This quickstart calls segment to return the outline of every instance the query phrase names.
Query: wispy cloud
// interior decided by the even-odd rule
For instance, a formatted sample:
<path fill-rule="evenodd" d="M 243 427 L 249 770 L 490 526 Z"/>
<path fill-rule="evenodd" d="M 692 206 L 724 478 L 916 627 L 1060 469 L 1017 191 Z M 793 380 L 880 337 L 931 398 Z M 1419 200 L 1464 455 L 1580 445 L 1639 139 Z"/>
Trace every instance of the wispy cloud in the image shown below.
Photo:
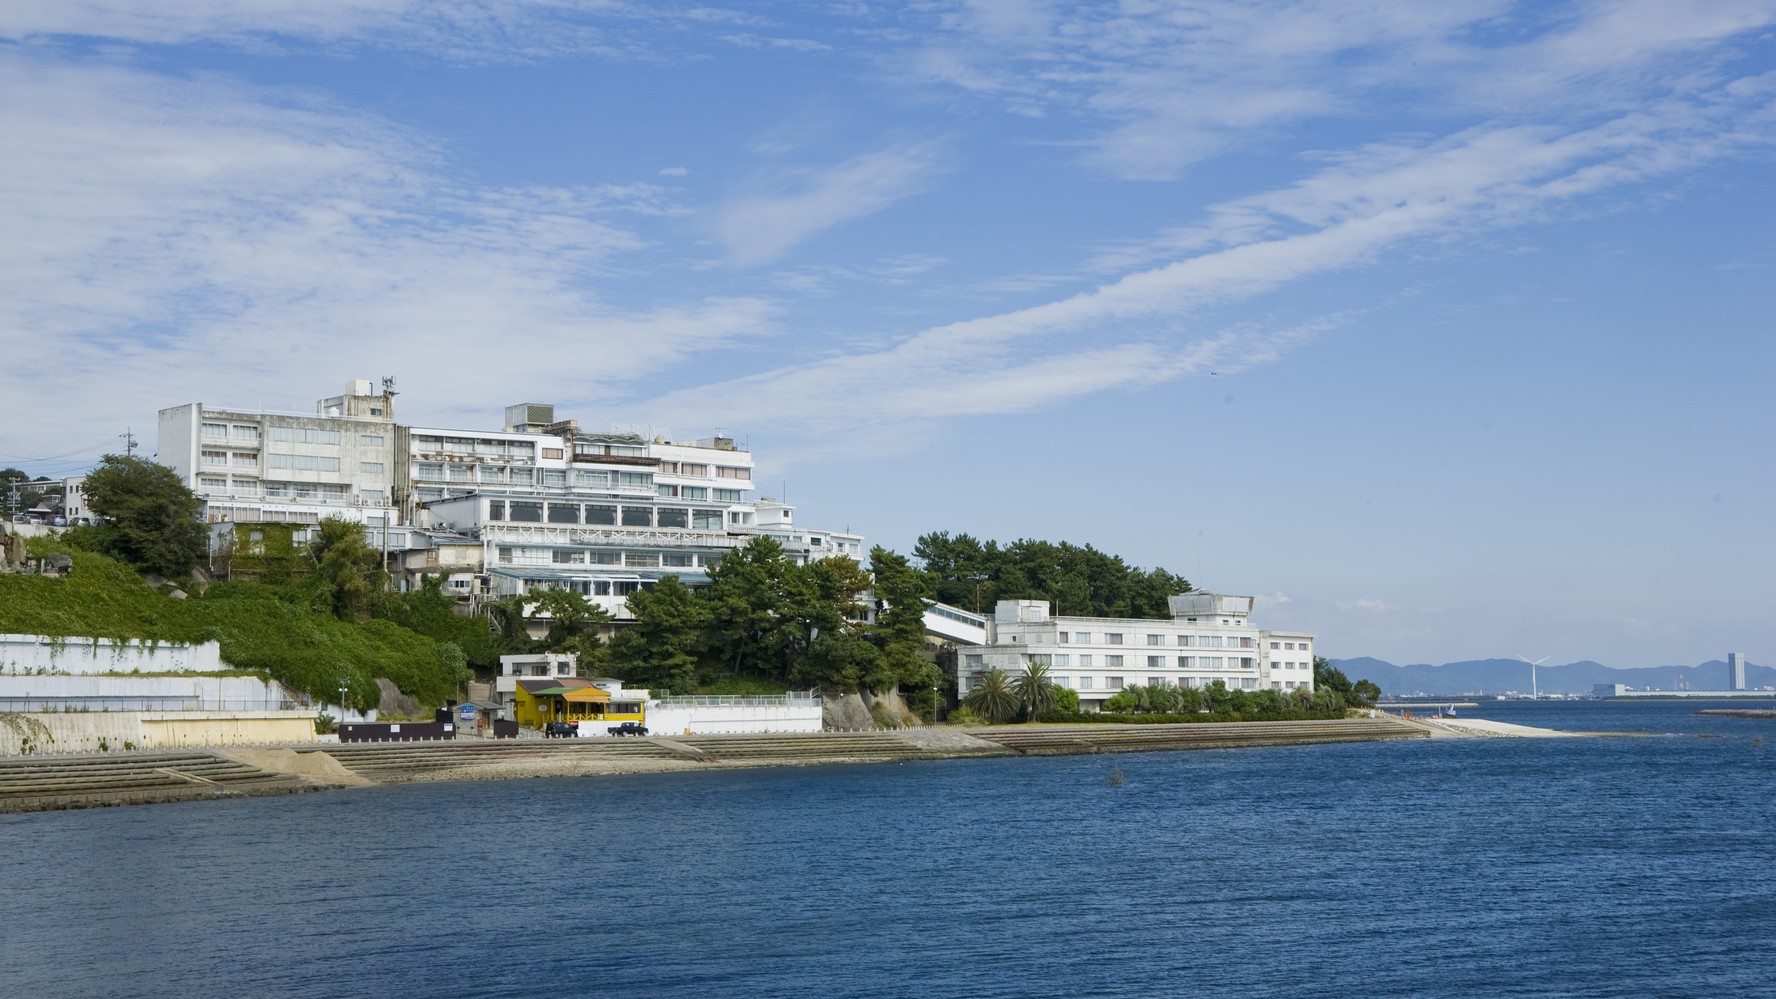
<path fill-rule="evenodd" d="M 1293 184 L 1212 207 L 1201 226 L 1175 243 L 1204 248 L 1180 260 L 1151 266 L 1051 303 L 928 328 L 879 351 L 828 358 L 658 398 L 657 409 L 735 413 L 818 440 L 834 429 L 823 413 L 847 412 L 844 437 L 854 442 L 860 429 L 881 429 L 878 445 L 912 440 L 905 430 L 947 417 L 1018 412 L 1095 392 L 1146 386 L 1212 370 L 1224 374 L 1285 356 L 1294 346 L 1349 320 L 1335 315 L 1282 331 L 1252 325 L 1206 332 L 1192 318 L 1208 306 L 1247 301 L 1308 277 L 1361 265 L 1409 243 L 1523 224 L 1597 194 L 1684 169 L 1768 140 L 1770 129 L 1742 129 L 1747 120 L 1769 119 L 1776 78 L 1733 82 L 1683 100 L 1671 99 L 1585 129 L 1563 130 L 1548 126 L 1481 126 L 1444 139 L 1378 143 L 1330 159 L 1319 171 Z"/>
<path fill-rule="evenodd" d="M 181 82 L 110 65 L 55 63 L 17 52 L 0 55 L 0 124 L 13 151 L 0 159 L 0 213 L 9 235 L 0 244 L 0 340 L 54 347 L 17 353 L 0 374 L 0 392 L 11 398 L 82 398 L 117 426 L 173 399 L 231 397 L 237 384 L 288 385 L 298 400 L 352 372 L 399 370 L 441 385 L 460 383 L 470 369 L 495 398 L 532 395 L 523 365 L 479 363 L 487 355 L 533 357 L 581 394 L 640 378 L 715 344 L 775 332 L 776 305 L 758 296 L 681 297 L 663 304 L 613 301 L 593 290 L 622 257 L 645 249 L 648 241 L 626 223 L 677 211 L 662 193 L 644 184 L 578 188 L 473 188 L 456 182 L 429 144 L 383 121 L 292 94 L 246 88 L 218 78 Z M 9 432 L 52 434 L 57 416 L 46 410 L 9 417 Z M 137 395 L 142 385 L 156 386 L 152 400 Z"/>
<path fill-rule="evenodd" d="M 900 145 L 860 155 L 826 168 L 801 170 L 782 190 L 739 196 L 720 210 L 716 228 L 733 264 L 751 266 L 774 261 L 797 245 L 834 226 L 880 211 L 897 201 L 920 191 L 939 170 L 942 160 L 937 147 L 929 142 Z"/>

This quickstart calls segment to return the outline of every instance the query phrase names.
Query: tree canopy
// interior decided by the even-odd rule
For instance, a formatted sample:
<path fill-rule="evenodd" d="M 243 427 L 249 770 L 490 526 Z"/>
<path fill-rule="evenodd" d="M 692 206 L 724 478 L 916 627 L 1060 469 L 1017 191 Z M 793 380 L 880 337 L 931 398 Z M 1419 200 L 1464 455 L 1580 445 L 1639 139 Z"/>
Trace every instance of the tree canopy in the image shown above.
<path fill-rule="evenodd" d="M 104 520 L 86 531 L 85 538 L 95 549 L 146 571 L 172 577 L 187 576 L 206 557 L 209 536 L 202 518 L 203 502 L 168 468 L 155 462 L 130 456 L 106 455 L 84 481 L 88 507 Z"/>
<path fill-rule="evenodd" d="M 913 550 L 936 600 L 987 614 L 1000 599 L 1038 599 L 1050 601 L 1056 615 L 1162 619 L 1170 616 L 1168 597 L 1191 590 L 1189 580 L 1160 568 L 1145 570 L 1089 546 L 1025 539 L 1003 546 L 994 540 L 981 541 L 969 535 L 935 531 L 919 538 Z"/>

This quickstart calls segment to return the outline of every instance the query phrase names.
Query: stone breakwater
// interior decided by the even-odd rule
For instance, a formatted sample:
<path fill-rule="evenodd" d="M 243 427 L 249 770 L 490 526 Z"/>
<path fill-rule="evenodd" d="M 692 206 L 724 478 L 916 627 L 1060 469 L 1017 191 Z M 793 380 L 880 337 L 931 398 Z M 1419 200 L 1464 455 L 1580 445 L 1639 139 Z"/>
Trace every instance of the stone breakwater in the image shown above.
<path fill-rule="evenodd" d="M 203 749 L 0 759 L 0 813 L 292 793 L 397 783 L 610 775 L 685 770 L 881 762 L 997 756 L 1056 755 L 1242 747 L 1427 738 L 1427 729 L 1384 715 L 1378 718 L 1315 721 L 1133 725 L 1003 726 L 963 729 L 939 727 L 880 731 L 501 741 L 471 739 L 449 742 L 302 746 L 283 749 Z"/>

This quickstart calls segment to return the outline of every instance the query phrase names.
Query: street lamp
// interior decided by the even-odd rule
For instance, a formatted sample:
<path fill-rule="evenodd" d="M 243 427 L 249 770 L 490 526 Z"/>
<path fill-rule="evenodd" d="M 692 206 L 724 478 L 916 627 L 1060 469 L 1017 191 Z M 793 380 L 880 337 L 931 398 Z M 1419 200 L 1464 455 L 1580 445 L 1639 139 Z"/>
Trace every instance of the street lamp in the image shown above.
<path fill-rule="evenodd" d="M 339 688 L 340 696 L 339 704 L 341 712 L 340 723 L 344 722 L 346 710 L 346 697 L 348 688 L 345 682 L 342 681 Z"/>

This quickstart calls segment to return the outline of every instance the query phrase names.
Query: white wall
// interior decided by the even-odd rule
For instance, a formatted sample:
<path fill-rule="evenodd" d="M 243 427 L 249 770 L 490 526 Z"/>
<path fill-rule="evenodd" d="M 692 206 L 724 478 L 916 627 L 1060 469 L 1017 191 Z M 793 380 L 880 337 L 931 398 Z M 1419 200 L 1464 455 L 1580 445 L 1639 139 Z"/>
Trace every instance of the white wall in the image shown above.
<path fill-rule="evenodd" d="M 777 732 L 818 732 L 822 730 L 822 708 L 816 700 L 812 705 L 735 705 L 649 706 L 646 712 L 646 724 L 652 735 L 713 734 Z M 604 735 L 602 728 L 594 734 Z"/>
<path fill-rule="evenodd" d="M 220 659 L 218 642 L 208 642 L 195 645 L 167 642 L 153 643 L 137 640 L 116 641 L 105 638 L 52 638 L 34 635 L 0 634 L 0 677 L 33 674 L 84 675 L 139 672 L 216 672 L 226 668 Z"/>

